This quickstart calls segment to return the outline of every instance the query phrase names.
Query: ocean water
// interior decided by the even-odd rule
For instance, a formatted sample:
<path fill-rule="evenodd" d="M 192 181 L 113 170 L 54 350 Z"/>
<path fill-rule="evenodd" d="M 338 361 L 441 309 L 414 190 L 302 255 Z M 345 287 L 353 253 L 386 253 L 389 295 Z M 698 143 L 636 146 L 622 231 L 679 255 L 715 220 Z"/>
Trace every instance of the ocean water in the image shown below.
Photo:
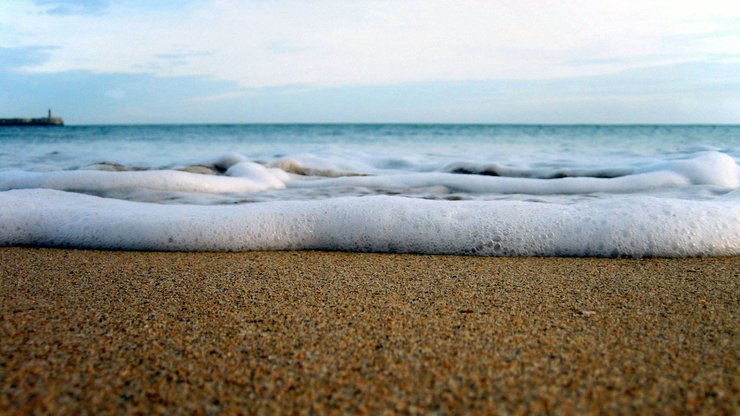
<path fill-rule="evenodd" d="M 231 250 L 304 249 L 480 255 L 535 255 L 632 257 L 740 255 L 740 126 L 556 126 L 482 125 L 171 125 L 163 126 L 69 126 L 61 128 L 0 128 L 0 245 L 16 245 L 145 250 Z"/>

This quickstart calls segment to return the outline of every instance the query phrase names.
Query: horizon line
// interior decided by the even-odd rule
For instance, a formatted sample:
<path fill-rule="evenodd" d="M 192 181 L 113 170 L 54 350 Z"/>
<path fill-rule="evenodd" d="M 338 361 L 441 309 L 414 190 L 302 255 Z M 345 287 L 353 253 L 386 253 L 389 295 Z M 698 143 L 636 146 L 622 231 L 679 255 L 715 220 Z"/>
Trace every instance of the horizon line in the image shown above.
<path fill-rule="evenodd" d="M 588 122 L 566 123 L 510 122 L 324 122 L 319 121 L 315 122 L 166 122 L 144 123 L 84 123 L 76 124 L 65 123 L 65 127 L 116 127 L 137 126 L 141 127 L 148 126 L 226 126 L 289 126 L 293 125 L 318 126 L 327 126 L 331 125 L 342 126 L 371 126 L 375 125 L 379 126 L 386 125 L 411 126 L 415 125 L 424 126 L 530 126 L 550 126 L 554 127 L 561 126 L 613 126 L 617 127 L 644 126 L 686 127 L 695 126 L 722 126 L 731 127 L 736 126 L 740 127 L 740 122 L 726 122 L 712 123 L 702 122 L 670 123 L 658 122 L 654 123 L 644 122 L 632 123 L 624 122 Z"/>

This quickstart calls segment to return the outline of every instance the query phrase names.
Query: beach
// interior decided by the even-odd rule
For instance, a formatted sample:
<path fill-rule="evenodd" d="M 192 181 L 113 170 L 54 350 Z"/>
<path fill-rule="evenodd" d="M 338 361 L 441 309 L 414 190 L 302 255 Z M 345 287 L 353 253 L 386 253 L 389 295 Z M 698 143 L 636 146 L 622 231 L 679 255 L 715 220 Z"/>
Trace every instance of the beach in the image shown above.
<path fill-rule="evenodd" d="M 0 413 L 155 413 L 182 414 L 363 413 L 522 414 L 527 413 L 736 414 L 740 406 L 738 313 L 740 257 L 670 259 L 506 258 L 299 251 L 225 253 L 173 253 L 24 248 L 1 248 L 0 253 Z"/>

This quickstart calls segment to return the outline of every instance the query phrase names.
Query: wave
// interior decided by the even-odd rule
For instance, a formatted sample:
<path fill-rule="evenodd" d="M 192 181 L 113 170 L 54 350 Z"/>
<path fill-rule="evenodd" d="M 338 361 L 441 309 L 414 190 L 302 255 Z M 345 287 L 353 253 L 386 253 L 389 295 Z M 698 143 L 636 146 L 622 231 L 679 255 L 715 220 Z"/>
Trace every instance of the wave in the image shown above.
<path fill-rule="evenodd" d="M 608 178 L 614 178 L 628 175 L 634 172 L 634 169 L 624 168 L 590 169 L 577 169 L 573 168 L 569 169 L 557 168 L 543 169 L 521 168 L 512 167 L 498 164 L 485 164 L 466 162 L 457 162 L 444 167 L 443 171 L 448 173 L 503 177 L 546 179 L 559 179 L 573 177 Z"/>
<path fill-rule="evenodd" d="M 341 163 L 299 167 L 291 162 L 275 164 L 254 161 L 234 153 L 203 163 L 168 169 L 146 169 L 106 163 L 75 170 L 41 172 L 0 171 L 0 246 L 24 245 L 106 249 L 212 251 L 301 249 L 503 256 L 536 256 L 671 257 L 740 255 L 740 167 L 730 155 L 711 151 L 621 171 L 612 167 L 569 172 L 569 177 L 536 177 L 544 171 L 499 171 L 499 176 L 453 173 L 457 168 L 425 171 L 393 170 L 360 173 L 363 169 L 343 169 Z"/>
<path fill-rule="evenodd" d="M 576 205 L 546 204 L 516 201 L 481 202 L 477 201 L 451 202 L 383 196 L 336 198 L 318 201 L 273 202 L 225 206 L 167 205 L 130 202 L 46 189 L 8 191 L 0 193 L 0 246 L 16 245 L 138 250 L 220 251 L 301 249 L 499 256 L 534 256 L 671 257 L 740 255 L 740 192 L 734 191 L 712 201 L 690 201 L 644 196 L 588 201 Z"/>
<path fill-rule="evenodd" d="M 569 195 L 654 194 L 665 190 L 689 188 L 693 186 L 707 187 L 725 192 L 740 187 L 740 169 L 732 157 L 718 152 L 703 152 L 686 159 L 666 161 L 625 172 L 603 168 L 598 176 L 594 172 L 554 178 L 527 177 L 521 172 L 507 176 L 465 175 L 448 172 L 410 172 L 378 174 L 341 173 L 332 169 L 317 170 L 299 169 L 291 162 L 268 166 L 249 160 L 240 154 L 229 154 L 209 164 L 187 166 L 178 170 L 166 169 L 126 169 L 117 165 L 103 164 L 104 169 L 40 172 L 8 171 L 0 172 L 0 191 L 19 189 L 51 189 L 130 199 L 144 191 L 229 195 L 240 195 L 271 191 L 275 194 L 282 190 L 293 199 L 311 199 L 318 194 L 324 194 L 328 197 L 347 195 L 404 195 L 413 197 L 456 196 L 462 199 L 474 199 L 481 195 Z"/>

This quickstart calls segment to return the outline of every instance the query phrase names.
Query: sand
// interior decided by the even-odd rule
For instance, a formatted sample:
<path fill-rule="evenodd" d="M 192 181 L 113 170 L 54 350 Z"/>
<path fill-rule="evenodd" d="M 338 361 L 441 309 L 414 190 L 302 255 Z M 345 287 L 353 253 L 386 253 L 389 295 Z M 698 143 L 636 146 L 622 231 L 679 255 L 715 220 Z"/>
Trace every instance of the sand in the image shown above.
<path fill-rule="evenodd" d="M 248 413 L 376 413 L 505 414 L 544 413 L 737 414 L 740 407 L 738 305 L 740 301 L 740 258 L 620 260 L 565 258 L 492 258 L 300 252 L 202 253 L 147 253 L 18 248 L 2 248 L 0 258 L 0 413 L 50 412 L 67 414 L 115 412 L 183 414 Z"/>

